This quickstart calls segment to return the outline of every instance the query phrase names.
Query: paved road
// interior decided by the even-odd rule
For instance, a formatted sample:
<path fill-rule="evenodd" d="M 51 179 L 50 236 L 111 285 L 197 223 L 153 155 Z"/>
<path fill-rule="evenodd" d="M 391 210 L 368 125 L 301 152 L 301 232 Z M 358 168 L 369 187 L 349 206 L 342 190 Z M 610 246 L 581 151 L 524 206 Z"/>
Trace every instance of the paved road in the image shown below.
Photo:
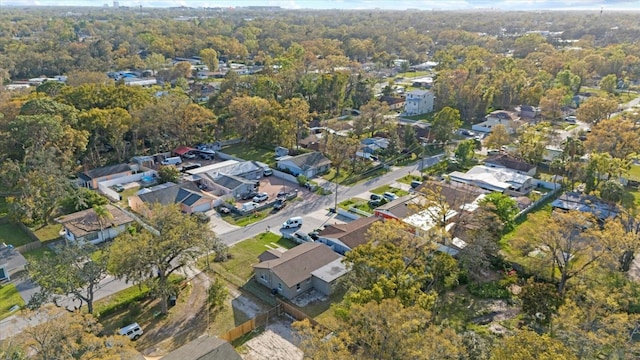
<path fill-rule="evenodd" d="M 280 229 L 282 223 L 292 216 L 312 216 L 317 217 L 320 210 L 332 208 L 335 206 L 335 193 L 327 196 L 322 196 L 314 195 L 303 202 L 293 202 L 278 213 L 254 224 L 219 235 L 223 242 L 230 246 L 249 238 L 253 237 L 269 229 L 273 231 Z M 418 164 L 397 168 L 377 178 L 349 187 L 339 187 L 338 192 L 338 203 L 347 199 L 360 195 L 380 186 L 393 183 L 395 180 L 408 174 L 417 172 L 420 165 L 420 161 Z M 425 161 L 425 167 L 438 161 L 434 158 Z M 323 221 L 326 219 L 317 219 Z"/>

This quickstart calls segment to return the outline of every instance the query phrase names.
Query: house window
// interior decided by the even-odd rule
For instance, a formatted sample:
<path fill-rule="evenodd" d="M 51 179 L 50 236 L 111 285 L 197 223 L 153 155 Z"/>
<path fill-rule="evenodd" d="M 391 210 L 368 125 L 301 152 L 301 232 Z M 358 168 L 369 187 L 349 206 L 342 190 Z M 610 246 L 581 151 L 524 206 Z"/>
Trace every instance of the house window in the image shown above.
<path fill-rule="evenodd" d="M 99 236 L 98 232 L 94 232 L 94 233 L 87 234 L 84 239 L 86 240 L 84 241 L 91 241 L 95 240 L 99 238 Z"/>
<path fill-rule="evenodd" d="M 282 284 L 280 283 L 278 283 L 278 290 L 281 291 L 282 291 Z"/>
<path fill-rule="evenodd" d="M 300 283 L 299 282 L 296 286 L 296 290 L 298 293 L 301 289 Z"/>
<path fill-rule="evenodd" d="M 0 280 L 3 280 L 8 278 L 7 272 L 5 267 L 0 267 Z"/>
<path fill-rule="evenodd" d="M 266 283 L 267 283 L 267 280 L 265 276 L 263 275 L 265 274 L 261 274 L 260 277 L 260 279 Z"/>

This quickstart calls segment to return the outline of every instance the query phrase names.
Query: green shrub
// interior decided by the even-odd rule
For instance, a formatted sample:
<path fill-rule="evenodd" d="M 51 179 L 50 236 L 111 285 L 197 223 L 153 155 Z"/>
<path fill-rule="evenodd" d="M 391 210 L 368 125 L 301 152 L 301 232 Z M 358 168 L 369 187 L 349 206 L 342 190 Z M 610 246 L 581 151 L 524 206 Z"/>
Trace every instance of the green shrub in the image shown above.
<path fill-rule="evenodd" d="M 510 293 L 508 289 L 501 285 L 499 281 L 489 281 L 491 282 L 479 283 L 473 283 L 468 285 L 467 289 L 469 293 L 479 298 L 486 299 L 510 299 Z"/>

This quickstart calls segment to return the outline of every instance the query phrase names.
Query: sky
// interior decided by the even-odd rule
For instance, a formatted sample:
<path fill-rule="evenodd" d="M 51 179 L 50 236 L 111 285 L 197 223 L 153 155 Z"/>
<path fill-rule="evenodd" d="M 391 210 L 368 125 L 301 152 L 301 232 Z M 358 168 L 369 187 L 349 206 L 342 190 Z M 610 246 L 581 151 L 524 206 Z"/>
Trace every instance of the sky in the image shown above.
<path fill-rule="evenodd" d="M 640 0 L 498 0 L 358 0 L 118 0 L 120 6 L 145 7 L 170 7 L 177 6 L 200 7 L 231 7 L 254 6 L 278 6 L 288 9 L 388 9 L 397 10 L 416 9 L 427 10 L 466 10 L 491 8 L 508 11 L 513 10 L 621 10 L 633 10 L 640 11 Z M 104 4 L 113 5 L 113 0 L 0 0 L 0 6 L 104 6 Z"/>

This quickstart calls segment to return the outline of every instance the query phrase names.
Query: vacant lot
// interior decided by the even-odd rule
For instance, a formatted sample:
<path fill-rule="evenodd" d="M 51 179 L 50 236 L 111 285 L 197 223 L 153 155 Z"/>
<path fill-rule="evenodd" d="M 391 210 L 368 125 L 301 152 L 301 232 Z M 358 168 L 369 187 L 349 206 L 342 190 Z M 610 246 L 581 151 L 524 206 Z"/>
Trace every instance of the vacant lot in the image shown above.
<path fill-rule="evenodd" d="M 0 224 L 0 241 L 14 246 L 15 247 L 21 246 L 33 241 L 29 237 L 19 226 L 12 223 L 7 223 L 5 224 Z"/>
<path fill-rule="evenodd" d="M 249 144 L 240 143 L 224 148 L 220 151 L 226 154 L 231 155 L 244 160 L 254 161 L 258 161 L 274 166 L 275 164 L 275 154 L 273 149 L 258 147 L 249 145 Z"/>

